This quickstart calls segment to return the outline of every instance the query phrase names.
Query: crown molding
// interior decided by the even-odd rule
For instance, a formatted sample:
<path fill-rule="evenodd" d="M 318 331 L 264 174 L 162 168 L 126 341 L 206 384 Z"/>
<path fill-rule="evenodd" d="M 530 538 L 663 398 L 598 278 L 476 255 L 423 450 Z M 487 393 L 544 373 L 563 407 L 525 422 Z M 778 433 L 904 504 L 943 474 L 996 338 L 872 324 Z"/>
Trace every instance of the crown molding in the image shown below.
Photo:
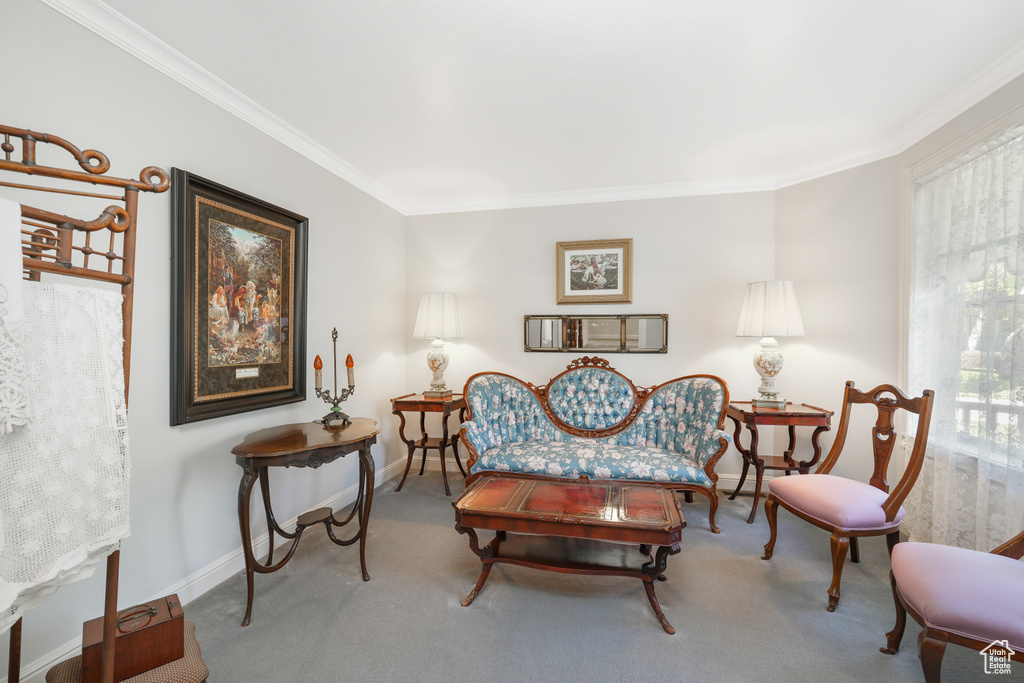
<path fill-rule="evenodd" d="M 923 139 L 1024 73 L 1024 40 L 994 61 L 974 77 L 948 94 L 935 105 L 914 120 L 892 138 L 893 146 L 902 152 Z"/>
<path fill-rule="evenodd" d="M 776 190 L 811 181 L 871 163 L 897 155 L 902 151 L 893 141 L 887 141 L 852 154 L 776 177 Z"/>
<path fill-rule="evenodd" d="M 774 179 L 770 178 L 747 179 L 703 182 L 685 182 L 540 193 L 505 196 L 442 204 L 412 203 L 409 207 L 410 215 L 420 215 L 469 212 L 565 205 L 642 200 L 666 198 L 773 191 L 776 187 Z"/>
<path fill-rule="evenodd" d="M 327 149 L 177 51 L 100 0 L 40 0 L 49 6 L 152 67 L 234 115 L 381 202 L 404 215 L 406 211 L 404 205 L 395 195 Z"/>
<path fill-rule="evenodd" d="M 703 182 L 687 182 L 515 195 L 449 203 L 406 202 L 348 163 L 128 19 L 100 0 L 40 0 L 49 6 L 290 148 L 403 215 L 421 215 L 694 196 L 770 191 L 809 181 L 893 156 L 901 153 L 1014 79 L 1024 73 L 1024 40 L 966 83 L 956 89 L 889 139 L 861 151 L 790 173 L 773 177 Z"/>

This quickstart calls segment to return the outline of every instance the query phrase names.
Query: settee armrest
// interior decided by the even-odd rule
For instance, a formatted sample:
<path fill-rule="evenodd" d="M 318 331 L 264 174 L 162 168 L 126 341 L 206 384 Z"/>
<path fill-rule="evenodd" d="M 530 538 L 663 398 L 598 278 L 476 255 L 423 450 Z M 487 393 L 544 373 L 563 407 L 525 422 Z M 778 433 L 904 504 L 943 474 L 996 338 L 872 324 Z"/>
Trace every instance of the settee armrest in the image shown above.
<path fill-rule="evenodd" d="M 478 454 L 482 453 L 491 448 L 502 445 L 503 441 L 500 433 L 490 428 L 488 424 L 483 420 L 473 420 L 462 423 L 459 430 L 460 436 L 464 443 Z"/>
<path fill-rule="evenodd" d="M 728 449 L 733 439 L 727 432 L 710 424 L 706 424 L 700 429 L 691 429 L 692 432 L 696 432 L 696 437 L 694 445 L 694 458 L 713 482 L 718 480 L 718 476 L 714 471 L 715 466 Z"/>

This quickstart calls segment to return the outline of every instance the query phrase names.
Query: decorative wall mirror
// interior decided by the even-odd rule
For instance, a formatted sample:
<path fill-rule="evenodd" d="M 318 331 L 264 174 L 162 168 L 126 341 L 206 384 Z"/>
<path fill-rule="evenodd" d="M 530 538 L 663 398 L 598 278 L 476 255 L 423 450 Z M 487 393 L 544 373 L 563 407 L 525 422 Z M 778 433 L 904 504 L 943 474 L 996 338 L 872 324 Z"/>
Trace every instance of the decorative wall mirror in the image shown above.
<path fill-rule="evenodd" d="M 591 351 L 607 353 L 667 353 L 668 314 L 651 314 L 647 315 L 580 315 L 524 316 L 524 350 L 530 352 L 564 352 Z"/>

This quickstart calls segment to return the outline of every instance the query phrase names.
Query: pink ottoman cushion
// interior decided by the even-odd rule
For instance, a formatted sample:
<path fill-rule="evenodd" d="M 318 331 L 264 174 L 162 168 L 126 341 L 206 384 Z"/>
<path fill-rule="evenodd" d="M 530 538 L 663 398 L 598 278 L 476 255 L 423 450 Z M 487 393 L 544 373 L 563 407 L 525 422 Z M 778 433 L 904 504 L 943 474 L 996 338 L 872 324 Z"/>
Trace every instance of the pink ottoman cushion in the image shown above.
<path fill-rule="evenodd" d="M 897 545 L 892 552 L 892 570 L 901 594 L 905 600 L 925 621 L 925 625 L 983 641 L 1007 640 L 1012 649 L 1024 652 L 1024 563 L 1011 558 L 960 548 L 927 543 L 906 542 Z"/>
<path fill-rule="evenodd" d="M 905 513 L 901 506 L 892 522 L 886 522 L 882 505 L 889 495 L 866 483 L 831 475 L 808 474 L 779 477 L 772 479 L 769 484 L 769 490 L 778 499 L 808 515 L 834 526 L 848 530 L 865 530 L 894 528 L 899 525 Z"/>

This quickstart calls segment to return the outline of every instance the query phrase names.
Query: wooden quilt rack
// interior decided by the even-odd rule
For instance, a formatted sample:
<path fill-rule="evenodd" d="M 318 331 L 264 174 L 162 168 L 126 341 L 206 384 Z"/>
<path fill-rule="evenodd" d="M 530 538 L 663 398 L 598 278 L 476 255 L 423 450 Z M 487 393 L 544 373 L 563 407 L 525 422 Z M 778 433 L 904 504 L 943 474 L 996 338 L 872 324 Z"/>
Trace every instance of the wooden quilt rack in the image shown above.
<path fill-rule="evenodd" d="M 8 182 L 6 174 L 0 176 L 0 186 L 14 189 L 16 194 L 36 197 L 35 192 L 48 193 L 52 200 L 50 209 L 37 208 L 35 201 L 21 203 L 23 260 L 26 279 L 39 281 L 41 274 L 71 276 L 118 284 L 123 295 L 123 356 L 126 400 L 128 391 L 131 341 L 138 192 L 163 192 L 170 188 L 170 178 L 164 170 L 153 166 L 142 169 L 139 180 L 105 176 L 111 164 L 105 155 L 95 150 L 81 150 L 60 137 L 0 124 L 0 170 L 49 179 L 47 183 L 36 184 Z M 112 683 L 114 671 L 114 638 L 116 623 L 119 549 L 107 557 L 101 674 L 102 683 Z M 21 619 L 11 627 L 8 682 L 13 683 L 20 681 Z M 70 154 L 81 170 L 39 164 L 37 154 L 60 154 L 60 149 Z M 106 192 L 80 190 L 81 182 L 111 188 Z M 75 218 L 67 213 L 98 217 L 90 219 Z M 53 147 L 40 148 L 38 143 L 45 143 Z M 20 159 L 15 155 L 20 141 Z"/>

